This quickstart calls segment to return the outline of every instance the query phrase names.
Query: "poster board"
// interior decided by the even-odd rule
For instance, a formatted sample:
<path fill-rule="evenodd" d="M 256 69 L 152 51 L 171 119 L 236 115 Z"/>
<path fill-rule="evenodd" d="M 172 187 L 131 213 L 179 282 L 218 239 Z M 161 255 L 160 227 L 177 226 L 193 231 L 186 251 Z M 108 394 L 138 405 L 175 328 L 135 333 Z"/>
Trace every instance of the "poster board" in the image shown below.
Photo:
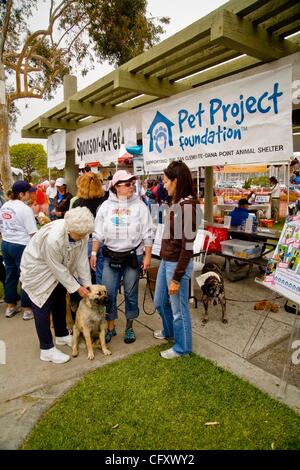
<path fill-rule="evenodd" d="M 268 262 L 263 282 L 263 284 L 287 298 L 293 301 L 297 304 L 300 304 L 300 216 L 295 216 L 286 222 L 281 233 L 281 235 L 276 248 L 272 257 Z"/>
<path fill-rule="evenodd" d="M 66 162 L 66 131 L 61 131 L 55 133 L 48 137 L 47 144 L 47 168 L 51 168 L 64 169 Z"/>

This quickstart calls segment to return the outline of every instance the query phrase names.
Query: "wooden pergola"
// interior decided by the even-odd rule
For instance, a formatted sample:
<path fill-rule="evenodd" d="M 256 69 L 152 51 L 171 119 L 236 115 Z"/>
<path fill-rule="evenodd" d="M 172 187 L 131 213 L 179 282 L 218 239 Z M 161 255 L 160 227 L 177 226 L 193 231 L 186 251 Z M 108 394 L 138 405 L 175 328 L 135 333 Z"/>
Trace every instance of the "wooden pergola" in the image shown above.
<path fill-rule="evenodd" d="M 46 138 L 57 130 L 73 131 L 155 101 L 246 70 L 300 51 L 300 0 L 231 0 L 205 17 L 200 19 L 181 31 L 123 65 L 72 96 L 22 128 L 22 138 Z M 300 132 L 300 108 L 293 110 L 293 129 Z"/>

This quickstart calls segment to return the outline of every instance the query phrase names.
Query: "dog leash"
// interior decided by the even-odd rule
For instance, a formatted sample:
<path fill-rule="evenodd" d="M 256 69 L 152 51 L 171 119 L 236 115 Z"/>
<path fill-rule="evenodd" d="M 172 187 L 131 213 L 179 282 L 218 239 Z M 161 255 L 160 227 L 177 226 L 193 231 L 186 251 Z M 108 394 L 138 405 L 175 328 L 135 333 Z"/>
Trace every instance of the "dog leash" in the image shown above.
<path fill-rule="evenodd" d="M 146 275 L 141 270 L 141 272 L 134 283 L 129 293 L 130 296 L 132 292 L 139 281 L 141 279 L 146 279 L 146 284 L 144 292 L 142 307 L 145 314 L 150 316 L 154 314 L 156 310 L 156 308 L 151 312 L 147 312 L 145 305 L 147 292 L 147 288 L 148 288 L 152 301 L 153 299 L 153 293 L 150 285 L 150 281 L 149 276 L 147 271 Z M 120 312 L 125 313 L 120 308 L 120 307 L 125 301 L 125 296 L 124 294 L 124 298 L 117 306 L 117 308 Z"/>
<path fill-rule="evenodd" d="M 225 300 L 228 301 L 242 303 L 250 303 L 264 301 L 268 301 L 273 302 L 271 301 L 277 300 L 283 298 L 283 296 L 276 296 L 276 297 L 269 299 L 262 299 L 254 300 L 256 299 L 248 300 L 243 300 L 233 299 L 225 297 Z"/>

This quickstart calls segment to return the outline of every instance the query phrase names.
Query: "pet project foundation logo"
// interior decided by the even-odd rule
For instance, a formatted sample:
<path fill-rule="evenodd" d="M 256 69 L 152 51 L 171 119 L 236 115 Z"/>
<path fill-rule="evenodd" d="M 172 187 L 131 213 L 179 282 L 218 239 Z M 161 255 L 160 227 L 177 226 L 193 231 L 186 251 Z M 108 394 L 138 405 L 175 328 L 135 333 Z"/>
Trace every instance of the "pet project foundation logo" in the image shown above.
<path fill-rule="evenodd" d="M 168 147 L 172 147 L 173 143 L 172 128 L 175 124 L 171 121 L 168 118 L 158 111 L 157 111 L 156 115 L 149 128 L 147 132 L 150 138 L 149 143 L 149 152 L 152 152 L 160 154 Z"/>
<path fill-rule="evenodd" d="M 4 341 L 2 340 L 0 340 L 0 365 L 5 365 L 6 363 L 6 345 Z"/>

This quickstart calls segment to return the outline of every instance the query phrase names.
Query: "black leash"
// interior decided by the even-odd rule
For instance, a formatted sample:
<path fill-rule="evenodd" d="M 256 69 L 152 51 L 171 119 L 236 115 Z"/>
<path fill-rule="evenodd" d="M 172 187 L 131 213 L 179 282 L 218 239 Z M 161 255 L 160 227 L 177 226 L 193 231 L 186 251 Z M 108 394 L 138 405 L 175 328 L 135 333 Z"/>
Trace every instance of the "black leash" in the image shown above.
<path fill-rule="evenodd" d="M 147 312 L 145 305 L 147 292 L 147 288 L 148 288 L 152 301 L 153 301 L 154 296 L 151 288 L 149 276 L 148 272 L 144 273 L 144 272 L 140 270 L 140 273 L 133 285 L 129 293 L 130 296 L 140 279 L 146 279 L 146 284 L 144 292 L 143 302 L 142 307 L 145 314 L 150 316 L 154 314 L 156 310 L 156 308 L 151 312 Z M 117 308 L 120 312 L 125 313 L 120 308 L 120 307 L 125 301 L 125 296 L 124 294 L 124 298 L 117 306 Z"/>

